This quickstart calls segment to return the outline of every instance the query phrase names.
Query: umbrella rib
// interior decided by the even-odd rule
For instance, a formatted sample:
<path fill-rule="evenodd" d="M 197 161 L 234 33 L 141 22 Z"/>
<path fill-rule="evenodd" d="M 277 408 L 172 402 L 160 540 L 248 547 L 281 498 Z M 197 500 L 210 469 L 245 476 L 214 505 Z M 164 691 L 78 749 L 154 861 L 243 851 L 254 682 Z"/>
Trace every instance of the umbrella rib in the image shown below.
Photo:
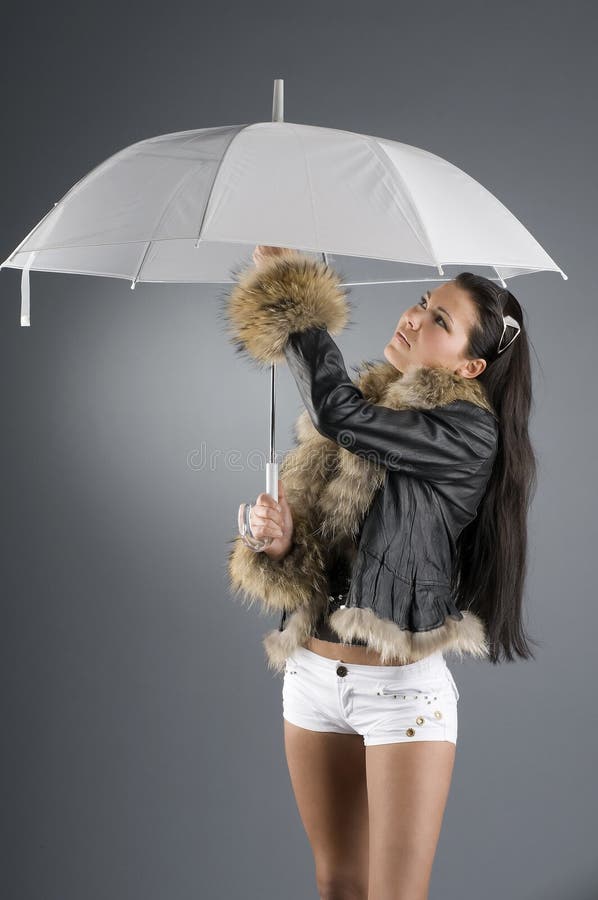
<path fill-rule="evenodd" d="M 303 160 L 304 161 L 309 190 L 310 201 L 311 205 L 315 242 L 315 247 L 319 246 L 319 242 L 317 222 L 316 209 L 314 201 L 312 185 L 308 161 L 307 156 L 304 151 L 304 144 L 296 129 L 291 124 L 291 129 L 295 135 L 301 147 Z M 287 123 L 288 126 L 291 123 Z"/>
<path fill-rule="evenodd" d="M 386 170 L 391 176 L 398 179 L 405 197 L 408 200 L 413 217 L 417 220 L 421 235 L 406 215 L 405 220 L 421 245 L 431 256 L 440 274 L 443 274 L 441 264 L 433 245 L 424 223 L 418 211 L 410 191 L 405 181 L 399 171 L 396 165 L 391 168 L 388 156 L 375 140 L 366 136 L 366 140 L 376 157 Z"/>
<path fill-rule="evenodd" d="M 131 290 L 135 289 L 135 287 L 149 251 L 153 242 L 153 239 L 146 243 L 146 247 L 134 277 L 131 284 Z"/>
<path fill-rule="evenodd" d="M 15 256 L 20 252 L 37 252 L 35 251 L 23 251 L 21 249 L 24 245 L 40 227 L 42 224 L 55 209 L 59 202 L 55 202 L 53 206 L 30 231 L 20 243 L 11 253 L 2 265 L 6 264 Z"/>
<path fill-rule="evenodd" d="M 213 194 L 215 184 L 221 169 L 224 160 L 228 154 L 231 147 L 235 140 L 241 132 L 248 128 L 253 123 L 249 123 L 240 127 L 232 136 L 220 158 L 220 160 L 216 168 L 204 207 L 199 230 L 195 245 L 196 250 L 199 246 L 204 226 L 206 214 Z"/>
<path fill-rule="evenodd" d="M 53 206 L 31 230 L 7 259 L 10 259 L 18 253 L 27 241 L 40 227 L 49 215 L 54 212 L 57 206 L 62 203 L 74 192 L 78 185 L 90 178 L 92 174 L 94 174 L 118 157 L 124 151 L 118 151 L 102 161 L 95 166 L 73 184 L 60 200 L 55 202 Z M 33 248 L 36 253 L 38 250 L 55 249 L 64 249 L 60 246 L 55 248 L 51 247 Z M 129 150 L 133 147 L 143 142 L 137 142 L 136 144 L 130 145 Z"/>
<path fill-rule="evenodd" d="M 502 287 L 506 289 L 507 285 L 499 270 L 495 264 L 491 267 L 494 268 Z"/>
<path fill-rule="evenodd" d="M 131 284 L 131 288 L 134 289 L 136 283 L 139 279 L 149 251 L 151 246 L 154 241 L 156 232 L 162 222 L 174 199 L 180 191 L 182 186 L 206 163 L 206 159 L 201 159 L 193 168 L 185 172 L 183 176 L 179 179 L 177 183 L 163 207 L 161 212 L 152 230 L 152 235 L 150 239 L 147 243 L 136 273 Z M 202 226 L 209 200 L 211 196 L 215 179 L 222 163 L 223 159 L 236 136 L 249 125 L 245 125 L 240 127 L 232 136 L 227 145 L 226 149 L 222 155 L 216 169 L 208 197 L 207 201 L 204 205 L 204 210 L 202 220 Z M 189 140 L 184 142 L 183 146 L 189 143 L 193 143 L 197 136 L 195 133 Z"/>

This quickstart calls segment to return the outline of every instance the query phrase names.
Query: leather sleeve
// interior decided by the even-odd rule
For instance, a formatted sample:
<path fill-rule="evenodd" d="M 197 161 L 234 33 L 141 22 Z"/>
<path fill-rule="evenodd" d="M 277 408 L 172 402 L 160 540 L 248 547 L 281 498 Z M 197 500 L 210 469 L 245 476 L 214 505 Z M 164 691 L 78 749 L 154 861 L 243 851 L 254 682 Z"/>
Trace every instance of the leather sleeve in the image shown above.
<path fill-rule="evenodd" d="M 458 400 L 428 410 L 410 409 L 392 409 L 367 401 L 359 387 L 353 383 L 346 370 L 340 350 L 326 328 L 321 325 L 291 333 L 285 345 L 284 354 L 305 406 L 317 431 L 358 456 L 365 457 L 390 469 L 424 479 L 446 482 L 461 479 L 468 474 L 473 474 L 495 452 L 497 435 L 493 417 L 474 403 Z"/>

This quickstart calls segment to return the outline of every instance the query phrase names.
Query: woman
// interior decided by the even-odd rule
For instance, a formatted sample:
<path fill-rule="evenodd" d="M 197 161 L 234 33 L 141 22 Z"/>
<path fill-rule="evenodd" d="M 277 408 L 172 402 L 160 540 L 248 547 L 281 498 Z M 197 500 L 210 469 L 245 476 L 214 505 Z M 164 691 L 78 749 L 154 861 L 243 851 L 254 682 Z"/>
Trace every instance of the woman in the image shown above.
<path fill-rule="evenodd" d="M 263 639 L 269 666 L 284 673 L 283 706 L 286 757 L 299 811 L 312 848 L 320 897 L 426 899 L 453 768 L 456 747 L 458 690 L 444 658 L 445 651 L 498 661 L 533 657 L 522 622 L 522 594 L 526 563 L 526 513 L 535 484 L 536 462 L 527 431 L 532 392 L 529 353 L 522 311 L 514 295 L 467 271 L 436 288 L 403 313 L 384 351 L 385 362 L 366 362 L 354 384 L 332 337 L 348 323 L 348 305 L 339 277 L 330 267 L 291 250 L 259 246 L 254 253 L 255 267 L 242 272 L 224 308 L 236 349 L 262 365 L 287 361 L 306 408 L 296 423 L 297 444 L 280 466 L 279 501 L 261 493 L 249 514 L 250 536 L 236 537 L 227 562 L 231 589 L 281 615 L 280 625 Z"/>

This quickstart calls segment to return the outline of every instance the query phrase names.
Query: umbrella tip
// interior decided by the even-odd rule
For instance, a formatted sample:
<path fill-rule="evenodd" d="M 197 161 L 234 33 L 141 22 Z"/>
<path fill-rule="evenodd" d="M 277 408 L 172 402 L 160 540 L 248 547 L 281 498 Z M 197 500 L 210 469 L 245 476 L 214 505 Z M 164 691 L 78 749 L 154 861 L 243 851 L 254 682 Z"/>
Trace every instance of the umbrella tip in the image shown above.
<path fill-rule="evenodd" d="M 284 79 L 279 78 L 274 80 L 272 116 L 272 122 L 284 122 Z"/>

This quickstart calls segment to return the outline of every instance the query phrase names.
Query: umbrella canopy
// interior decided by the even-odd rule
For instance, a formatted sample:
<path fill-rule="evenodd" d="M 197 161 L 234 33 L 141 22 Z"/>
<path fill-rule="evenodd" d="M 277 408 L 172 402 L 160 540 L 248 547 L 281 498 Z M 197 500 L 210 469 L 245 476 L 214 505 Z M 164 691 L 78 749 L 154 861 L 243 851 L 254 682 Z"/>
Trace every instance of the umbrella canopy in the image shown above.
<path fill-rule="evenodd" d="M 77 182 L 30 232 L 0 266 L 21 269 L 21 325 L 29 325 L 29 270 L 74 273 L 130 279 L 132 284 L 150 282 L 231 284 L 250 261 L 256 245 L 287 247 L 320 256 L 338 271 L 344 285 L 446 280 L 445 266 L 489 268 L 488 277 L 497 277 L 504 287 L 507 277 L 541 271 L 555 271 L 568 278 L 513 213 L 480 184 L 457 167 L 433 153 L 403 143 L 369 135 L 283 121 L 283 79 L 274 80 L 273 121 L 183 131 L 142 140 L 114 154 Z M 278 499 L 278 466 L 275 448 L 275 364 L 270 365 L 270 449 L 266 472 L 266 492 Z M 243 504 L 239 511 L 239 529 L 244 535 Z"/>
<path fill-rule="evenodd" d="M 108 276 L 131 280 L 131 287 L 144 282 L 232 284 L 237 270 L 250 262 L 253 249 L 258 244 L 293 248 L 323 256 L 341 275 L 345 285 L 444 280 L 446 266 L 488 268 L 487 277 L 496 277 L 502 282 L 515 275 L 549 270 L 567 277 L 525 227 L 498 199 L 458 167 L 430 152 L 397 141 L 347 131 L 282 121 L 282 80 L 275 81 L 275 121 L 183 131 L 142 140 L 112 155 L 75 184 L 32 230 L 0 266 L 22 269 L 22 325 L 29 324 L 29 270 Z"/>

